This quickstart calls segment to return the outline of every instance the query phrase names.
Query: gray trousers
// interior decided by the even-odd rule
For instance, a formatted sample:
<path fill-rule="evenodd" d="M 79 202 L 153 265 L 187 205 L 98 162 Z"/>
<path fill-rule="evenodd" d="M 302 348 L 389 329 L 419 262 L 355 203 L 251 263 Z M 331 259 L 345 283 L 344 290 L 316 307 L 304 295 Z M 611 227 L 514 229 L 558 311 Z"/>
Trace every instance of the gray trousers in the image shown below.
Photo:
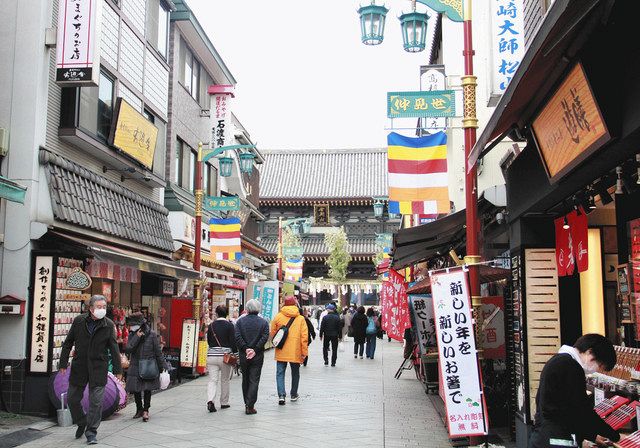
<path fill-rule="evenodd" d="M 80 386 L 69 384 L 68 395 L 68 399 L 69 407 L 73 420 L 76 425 L 86 427 L 85 434 L 88 437 L 97 435 L 97 430 L 101 422 L 101 418 L 105 386 L 99 386 L 89 387 L 89 402 L 90 404 L 88 413 L 85 416 L 81 403 L 83 396 L 85 385 Z"/>

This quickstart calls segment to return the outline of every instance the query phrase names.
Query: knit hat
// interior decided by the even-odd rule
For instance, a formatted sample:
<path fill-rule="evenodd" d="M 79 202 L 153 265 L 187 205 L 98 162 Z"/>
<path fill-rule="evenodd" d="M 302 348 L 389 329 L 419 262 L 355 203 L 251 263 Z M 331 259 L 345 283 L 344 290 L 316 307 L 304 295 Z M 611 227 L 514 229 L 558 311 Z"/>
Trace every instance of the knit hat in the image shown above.
<path fill-rule="evenodd" d="M 336 306 L 332 303 L 328 303 L 330 304 L 327 304 L 325 308 L 328 310 L 335 310 L 336 308 Z"/>
<path fill-rule="evenodd" d="M 297 306 L 297 302 L 295 298 L 292 296 L 288 296 L 290 297 L 286 297 L 284 302 L 284 306 Z"/>

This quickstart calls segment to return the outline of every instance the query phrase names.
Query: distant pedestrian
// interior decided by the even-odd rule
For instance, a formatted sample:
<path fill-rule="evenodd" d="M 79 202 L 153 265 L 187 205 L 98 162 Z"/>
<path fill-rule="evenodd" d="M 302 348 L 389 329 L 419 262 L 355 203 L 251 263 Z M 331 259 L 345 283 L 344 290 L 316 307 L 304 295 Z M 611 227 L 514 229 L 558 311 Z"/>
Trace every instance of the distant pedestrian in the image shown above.
<path fill-rule="evenodd" d="M 207 355 L 207 367 L 209 371 L 208 394 L 207 409 L 211 412 L 216 412 L 215 402 L 218 394 L 218 384 L 220 381 L 220 406 L 222 410 L 230 407 L 229 400 L 229 385 L 231 374 L 232 365 L 224 363 L 224 357 L 225 353 L 232 353 L 236 352 L 235 332 L 234 325 L 227 320 L 228 310 L 225 305 L 220 305 L 216 307 L 215 312 L 217 319 L 208 326 L 207 337 L 209 348 Z"/>
<path fill-rule="evenodd" d="M 370 308 L 367 312 L 366 342 L 366 354 L 368 359 L 374 359 L 376 344 L 377 335 L 380 328 L 379 320 L 375 313 L 374 309 Z"/>
<path fill-rule="evenodd" d="M 297 401 L 299 397 L 298 393 L 299 381 L 300 377 L 299 373 L 300 365 L 308 355 L 308 329 L 304 317 L 300 315 L 296 300 L 293 296 L 285 298 L 284 306 L 272 321 L 270 335 L 272 339 L 275 334 L 282 327 L 288 326 L 287 336 L 284 344 L 282 348 L 275 348 L 275 358 L 277 362 L 277 369 L 276 376 L 279 405 L 285 405 L 286 401 L 285 376 L 287 364 L 291 366 L 291 374 L 292 380 L 290 392 L 290 397 L 291 401 Z"/>
<path fill-rule="evenodd" d="M 315 316 L 317 323 L 317 327 L 319 330 L 320 326 L 320 321 L 323 310 L 322 310 L 318 307 L 315 312 Z"/>
<path fill-rule="evenodd" d="M 77 440 L 84 434 L 89 445 L 97 444 L 97 430 L 101 422 L 103 398 L 107 381 L 108 365 L 107 351 L 110 353 L 113 365 L 113 371 L 118 379 L 123 378 L 114 322 L 106 318 L 107 300 L 103 295 L 93 295 L 89 301 L 89 312 L 77 316 L 73 322 L 62 347 L 59 373 L 65 375 L 68 366 L 71 350 L 75 345 L 75 352 L 69 377 L 68 402 L 73 421 L 78 427 L 75 434 Z M 88 384 L 89 390 L 89 409 L 86 415 L 81 404 L 85 388 Z"/>
<path fill-rule="evenodd" d="M 325 367 L 328 363 L 328 355 L 329 345 L 331 344 L 332 357 L 331 362 L 331 366 L 335 368 L 337 357 L 338 340 L 342 335 L 342 322 L 339 316 L 337 315 L 335 305 L 328 303 L 327 308 L 328 314 L 322 319 L 320 331 L 319 335 L 321 340 L 323 340 L 323 354 Z"/>
<path fill-rule="evenodd" d="M 350 334 L 350 328 L 351 324 L 352 316 L 348 309 L 349 308 L 344 308 L 340 317 L 342 322 L 342 335 L 341 339 L 345 341 L 347 336 L 352 336 L 352 334 Z"/>
<path fill-rule="evenodd" d="M 357 358 L 359 353 L 360 359 L 363 359 L 364 346 L 366 338 L 366 329 L 368 324 L 368 320 L 365 314 L 365 310 L 364 306 L 359 306 L 357 313 L 353 317 L 351 324 L 354 340 L 354 358 Z"/>
<path fill-rule="evenodd" d="M 257 398 L 259 384 L 264 358 L 264 347 L 269 337 L 269 323 L 264 319 L 258 315 L 261 310 L 261 304 L 257 300 L 253 299 L 247 302 L 245 309 L 247 312 L 242 319 L 238 320 L 235 330 L 235 337 L 236 345 L 239 351 L 240 365 L 243 377 L 242 382 L 243 397 L 245 404 L 245 413 L 248 415 L 256 414 L 255 405 Z"/>
<path fill-rule="evenodd" d="M 310 345 L 313 340 L 315 340 L 316 336 L 316 332 L 312 323 L 308 316 L 309 314 L 308 310 L 304 310 L 300 307 L 299 310 L 305 319 L 307 325 L 308 331 L 308 340 L 307 345 Z M 309 357 L 307 355 L 304 360 L 303 364 L 305 367 L 307 366 Z"/>
<path fill-rule="evenodd" d="M 136 412 L 133 418 L 141 418 L 146 423 L 149 419 L 149 411 L 152 391 L 160 389 L 159 377 L 161 372 L 167 368 L 161 349 L 158 335 L 152 331 L 142 313 L 138 312 L 130 315 L 126 322 L 129 328 L 129 336 L 125 351 L 130 357 L 130 363 L 127 373 L 126 392 L 133 393 L 136 405 Z M 158 371 L 154 371 L 156 366 Z"/>

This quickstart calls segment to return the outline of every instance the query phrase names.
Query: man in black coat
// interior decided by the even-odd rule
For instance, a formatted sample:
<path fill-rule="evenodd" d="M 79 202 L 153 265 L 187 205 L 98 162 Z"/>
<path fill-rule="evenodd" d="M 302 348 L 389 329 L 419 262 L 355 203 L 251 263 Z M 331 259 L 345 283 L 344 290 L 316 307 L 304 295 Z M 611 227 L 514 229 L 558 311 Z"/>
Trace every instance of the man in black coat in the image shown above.
<path fill-rule="evenodd" d="M 620 435 L 596 414 L 586 392 L 586 374 L 593 373 L 599 369 L 607 371 L 612 370 L 616 363 L 616 354 L 611 342 L 603 336 L 596 334 L 586 334 L 578 339 L 573 347 L 563 345 L 558 353 L 547 362 L 541 373 L 540 382 L 536 398 L 536 412 L 534 430 L 529 441 L 529 448 L 552 448 L 560 446 L 582 446 L 583 439 L 596 442 L 598 446 L 610 446 L 611 441 L 619 441 Z"/>
<path fill-rule="evenodd" d="M 331 365 L 335 367 L 337 358 L 337 354 L 338 340 L 341 335 L 343 322 L 336 312 L 336 308 L 334 304 L 329 304 L 325 307 L 328 313 L 322 320 L 319 335 L 320 339 L 323 340 L 323 348 L 324 364 L 328 366 L 328 354 L 329 344 L 331 343 L 332 356 Z"/>
<path fill-rule="evenodd" d="M 97 444 L 96 436 L 101 420 L 103 398 L 107 378 L 109 358 L 107 350 L 111 353 L 114 374 L 121 380 L 122 372 L 120 360 L 120 354 L 116 340 L 115 324 L 110 319 L 106 318 L 107 300 L 103 295 L 93 295 L 89 302 L 89 313 L 82 314 L 75 318 L 63 345 L 60 360 L 60 374 L 65 374 L 68 366 L 71 350 L 75 345 L 75 353 L 73 359 L 69 378 L 68 401 L 74 423 L 78 425 L 75 438 L 80 438 L 84 432 L 88 444 Z M 89 410 L 86 416 L 82 408 L 81 402 L 86 384 L 89 384 Z"/>

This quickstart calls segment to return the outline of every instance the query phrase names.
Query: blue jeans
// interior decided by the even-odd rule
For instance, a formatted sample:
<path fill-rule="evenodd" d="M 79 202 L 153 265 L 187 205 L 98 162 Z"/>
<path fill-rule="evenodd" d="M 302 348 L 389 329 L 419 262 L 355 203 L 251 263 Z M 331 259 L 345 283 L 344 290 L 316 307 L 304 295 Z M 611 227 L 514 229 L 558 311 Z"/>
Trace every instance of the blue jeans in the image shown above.
<path fill-rule="evenodd" d="M 286 397 L 285 380 L 285 376 L 287 364 L 290 364 L 291 368 L 291 375 L 292 379 L 291 390 L 291 396 L 295 396 L 298 395 L 298 388 L 300 376 L 299 371 L 300 367 L 300 363 L 287 362 L 277 361 L 277 371 L 276 376 L 278 396 L 281 397 Z"/>
<path fill-rule="evenodd" d="M 374 357 L 376 346 L 376 338 L 377 340 L 376 334 L 372 334 L 372 335 L 367 334 L 366 339 L 366 353 L 367 357 L 373 359 Z"/>

